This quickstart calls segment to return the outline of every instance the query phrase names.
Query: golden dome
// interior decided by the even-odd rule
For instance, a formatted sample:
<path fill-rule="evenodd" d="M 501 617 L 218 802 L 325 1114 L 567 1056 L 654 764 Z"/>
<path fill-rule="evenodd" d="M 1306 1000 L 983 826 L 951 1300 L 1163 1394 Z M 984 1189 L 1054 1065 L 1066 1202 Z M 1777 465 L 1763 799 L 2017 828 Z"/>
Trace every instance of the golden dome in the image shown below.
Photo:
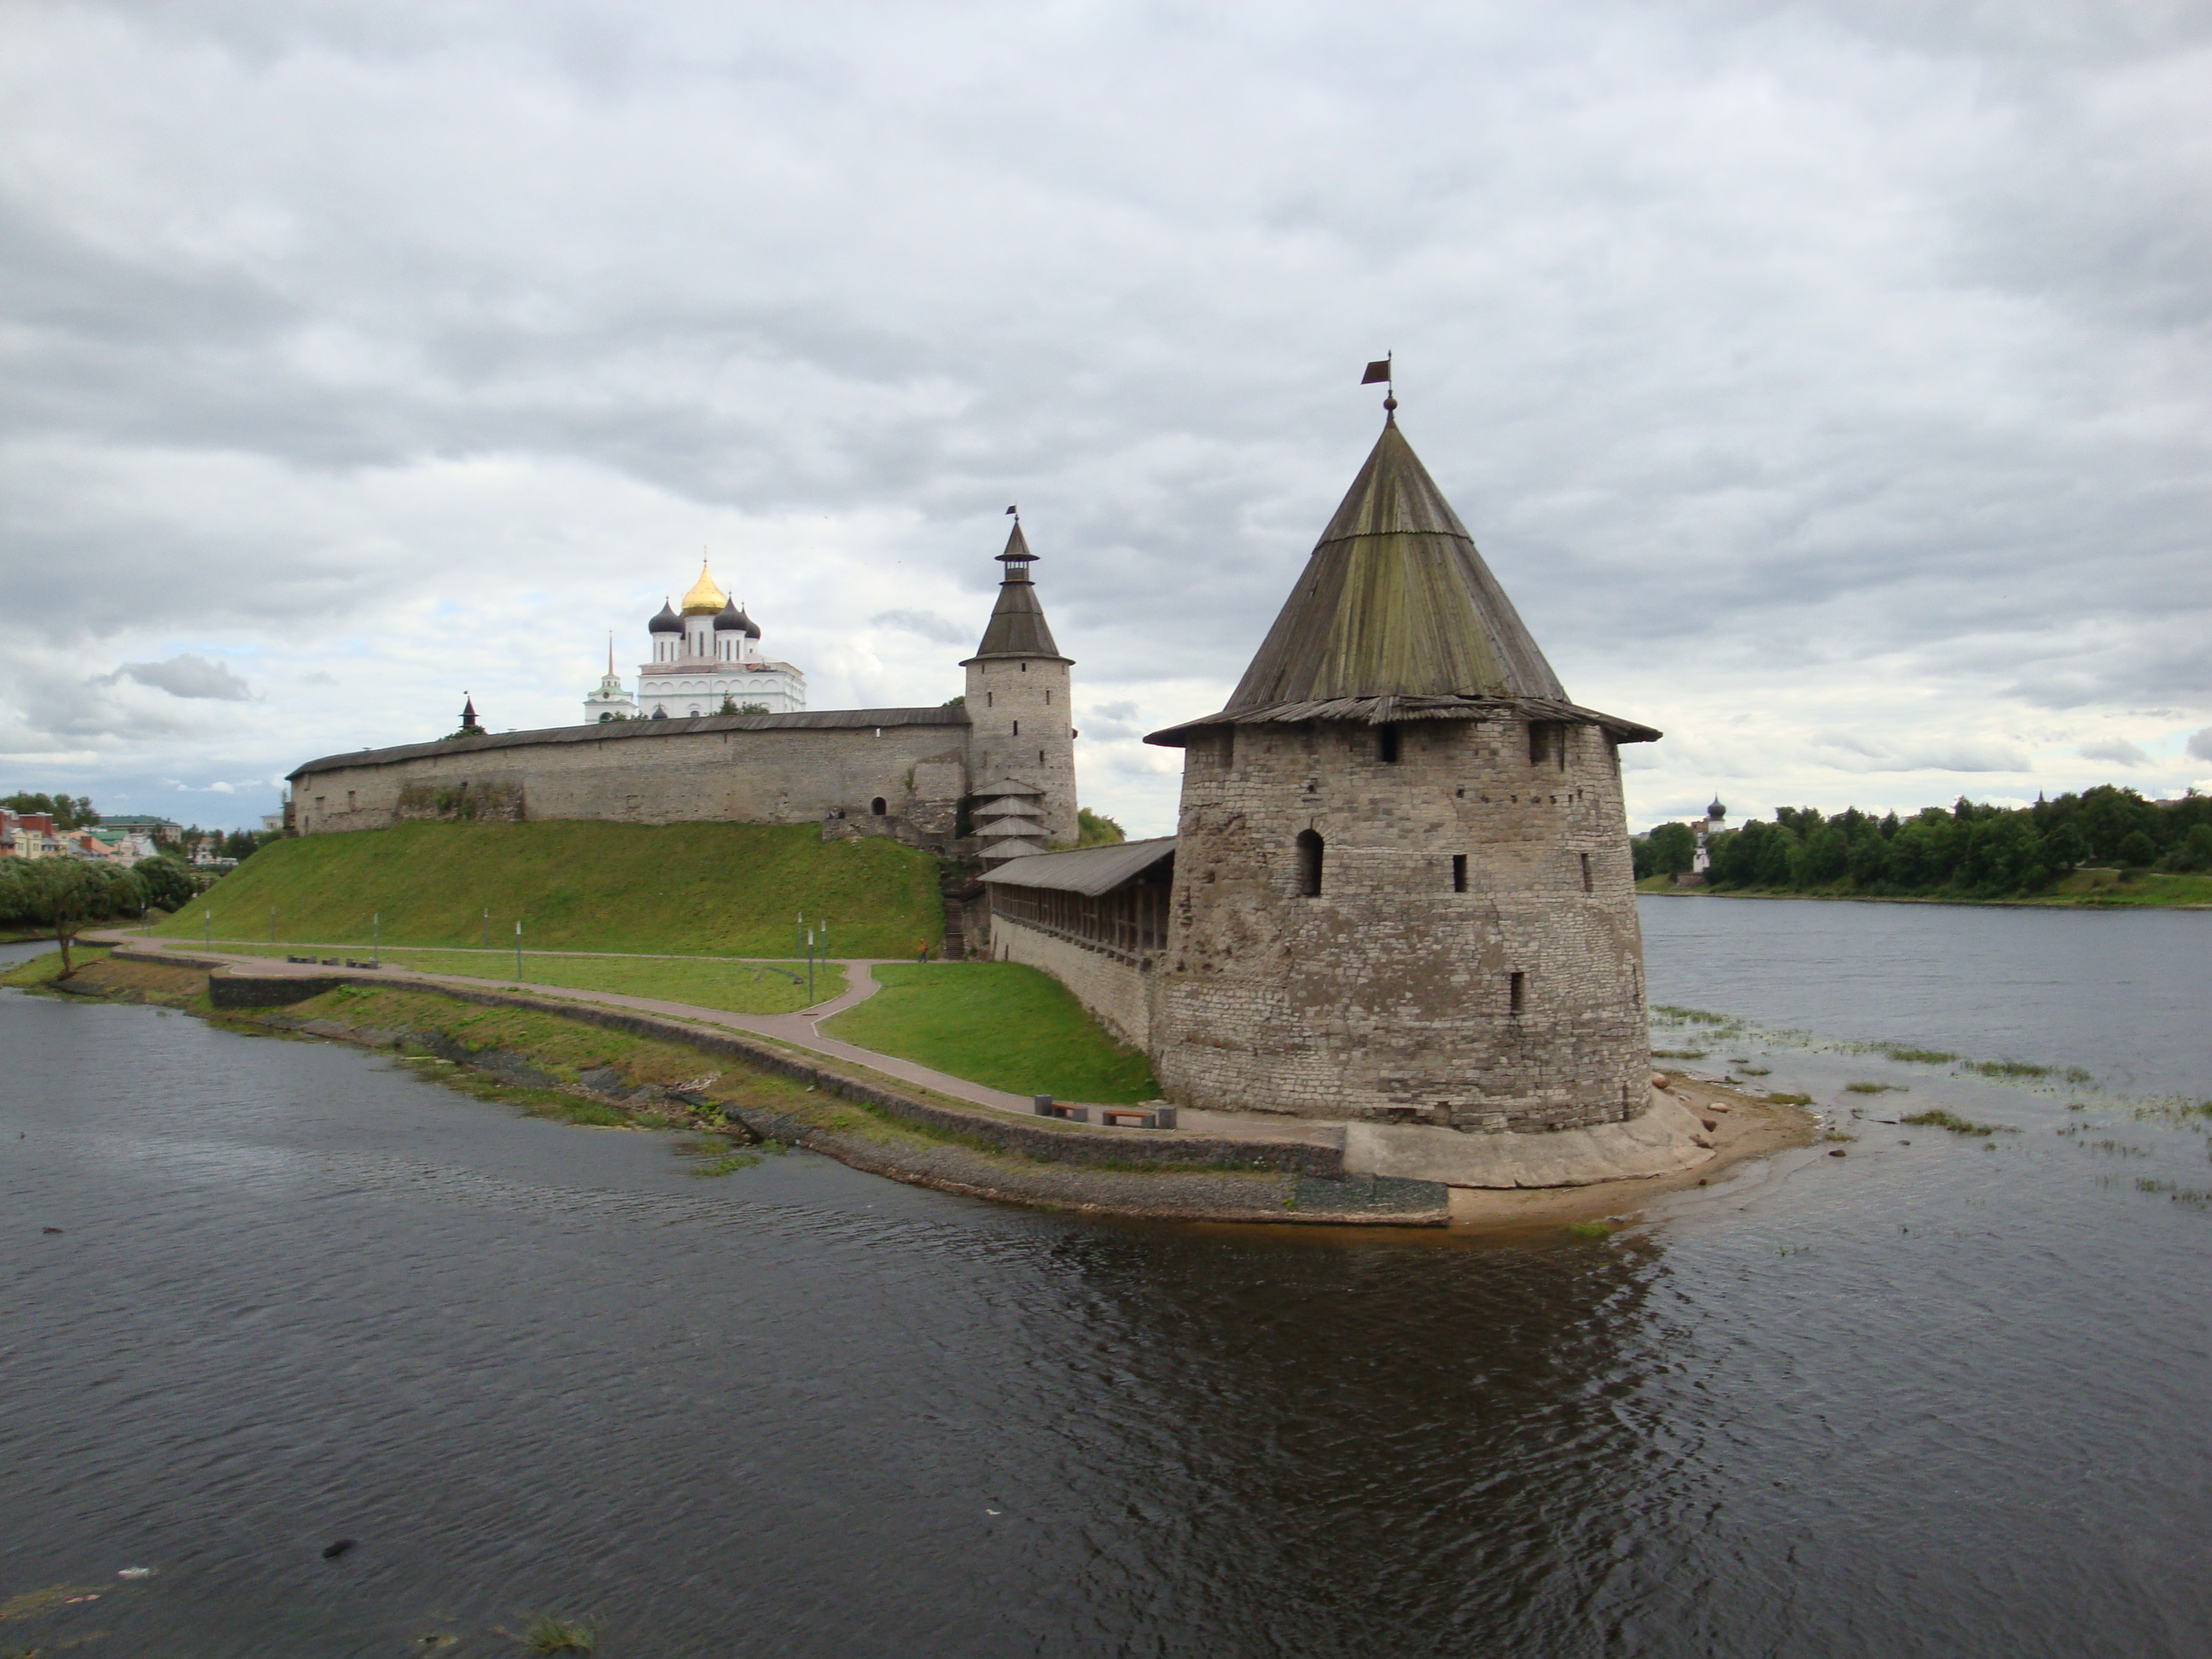
<path fill-rule="evenodd" d="M 697 581 L 686 594 L 681 606 L 684 615 L 711 614 L 721 611 L 727 602 L 727 597 L 714 583 L 708 569 L 707 561 L 702 558 L 702 573 Z"/>

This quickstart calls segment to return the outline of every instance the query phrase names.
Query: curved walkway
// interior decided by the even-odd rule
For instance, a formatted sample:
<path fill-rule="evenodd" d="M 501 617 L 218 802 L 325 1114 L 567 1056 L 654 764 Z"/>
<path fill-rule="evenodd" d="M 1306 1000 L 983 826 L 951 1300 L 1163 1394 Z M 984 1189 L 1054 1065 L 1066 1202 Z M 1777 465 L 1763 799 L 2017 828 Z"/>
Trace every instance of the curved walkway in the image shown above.
<path fill-rule="evenodd" d="M 847 969 L 847 989 L 838 997 L 790 1014 L 748 1015 L 627 994 L 563 987 L 526 986 L 533 995 L 636 1010 L 766 1037 L 970 1103 L 1025 1117 L 1033 1114 L 1030 1097 L 994 1089 L 902 1058 L 823 1035 L 819 1023 L 869 998 L 880 988 L 871 970 L 876 965 L 905 962 L 905 958 L 828 958 Z M 1180 1127 L 1218 1137 L 1274 1141 L 1294 1140 L 1335 1147 L 1344 1146 L 1346 1125 L 1340 1122 L 1250 1116 L 1186 1109 L 1178 1114 Z M 111 930 L 83 935 L 86 943 L 111 943 L 148 956 L 173 955 L 274 976 L 315 976 L 328 971 L 319 964 L 289 963 L 269 957 L 234 955 L 185 941 L 148 939 Z M 471 989 L 500 989 L 517 983 L 511 975 L 491 979 L 389 968 L 375 970 L 383 983 L 447 985 Z M 1160 1131 L 1129 1129 L 1109 1131 L 1134 1136 L 1157 1135 Z"/>

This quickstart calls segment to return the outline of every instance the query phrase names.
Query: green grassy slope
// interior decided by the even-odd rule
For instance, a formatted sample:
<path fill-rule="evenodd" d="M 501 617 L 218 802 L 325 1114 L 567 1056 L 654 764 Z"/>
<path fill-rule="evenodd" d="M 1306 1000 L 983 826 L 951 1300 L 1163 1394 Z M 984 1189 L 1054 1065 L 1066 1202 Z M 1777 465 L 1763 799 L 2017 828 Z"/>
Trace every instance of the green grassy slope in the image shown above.
<path fill-rule="evenodd" d="M 780 1014 L 832 1000 L 845 989 L 844 969 L 834 963 L 817 963 L 814 972 L 815 995 L 808 997 L 806 969 L 799 963 L 787 969 L 696 957 L 580 956 L 526 951 L 519 979 L 512 950 L 393 948 L 386 945 L 380 959 L 388 967 L 482 979 L 498 986 L 602 990 L 748 1014 Z M 233 945 L 222 947 L 230 953 L 282 959 L 292 952 L 286 945 Z"/>
<path fill-rule="evenodd" d="M 524 921 L 526 947 L 756 956 L 793 955 L 794 915 L 829 918 L 831 949 L 840 955 L 911 957 L 925 939 L 934 944 L 944 928 L 934 859 L 884 838 L 823 843 L 815 827 L 714 823 L 642 826 L 568 820 L 513 824 L 406 823 L 389 830 L 291 838 L 264 848 L 154 933 L 184 940 L 203 937 L 203 909 L 211 909 L 214 938 L 270 941 L 273 906 L 276 942 L 368 945 L 373 913 L 381 913 L 383 941 L 394 945 L 476 945 L 489 908 L 491 945 L 511 945 L 516 919 Z"/>
<path fill-rule="evenodd" d="M 1159 1093 L 1143 1053 L 1114 1042 L 1061 983 L 1037 969 L 1017 963 L 979 962 L 878 966 L 872 970 L 881 988 L 875 995 L 819 1027 L 828 1036 L 905 1058 L 988 1086 L 1022 1094 L 1048 1093 L 1069 1101 L 1122 1104 L 1152 1099 Z"/>

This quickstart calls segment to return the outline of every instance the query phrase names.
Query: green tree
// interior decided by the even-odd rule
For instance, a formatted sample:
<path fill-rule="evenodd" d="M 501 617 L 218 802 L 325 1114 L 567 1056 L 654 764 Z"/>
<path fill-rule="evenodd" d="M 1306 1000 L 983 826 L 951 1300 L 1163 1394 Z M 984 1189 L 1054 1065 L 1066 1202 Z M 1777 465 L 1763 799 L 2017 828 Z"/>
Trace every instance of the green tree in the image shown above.
<path fill-rule="evenodd" d="M 1079 808 L 1077 846 L 1081 847 L 1117 843 L 1126 841 L 1126 831 L 1115 820 L 1087 808 Z"/>
<path fill-rule="evenodd" d="M 2056 868 L 2062 872 L 2069 872 L 2087 860 L 2089 854 L 2087 845 L 2078 828 L 2070 822 L 2062 822 L 2045 837 L 2046 854 Z"/>
<path fill-rule="evenodd" d="M 157 856 L 140 860 L 132 869 L 143 887 L 148 902 L 173 913 L 188 902 L 194 893 L 194 884 L 188 869 L 175 860 Z"/>
<path fill-rule="evenodd" d="M 2167 855 L 2166 863 L 2172 870 L 2186 872 L 2212 872 L 2212 823 L 2199 822 L 2191 826 Z"/>
<path fill-rule="evenodd" d="M 2131 830 L 2122 838 L 2117 848 L 2117 855 L 2121 863 L 2130 867 L 2145 867 L 2154 862 L 2158 855 L 2156 846 L 2146 832 L 2139 829 Z"/>
<path fill-rule="evenodd" d="M 63 957 L 62 979 L 70 977 L 74 971 L 70 951 L 76 936 L 104 896 L 97 873 L 91 866 L 74 857 L 43 858 L 28 863 L 28 919 L 50 932 Z"/>
<path fill-rule="evenodd" d="M 1659 874 L 1672 876 L 1687 872 L 1695 866 L 1696 834 L 1686 823 L 1671 822 L 1656 825 L 1642 841 L 1643 845 L 1638 862 L 1639 876 Z"/>

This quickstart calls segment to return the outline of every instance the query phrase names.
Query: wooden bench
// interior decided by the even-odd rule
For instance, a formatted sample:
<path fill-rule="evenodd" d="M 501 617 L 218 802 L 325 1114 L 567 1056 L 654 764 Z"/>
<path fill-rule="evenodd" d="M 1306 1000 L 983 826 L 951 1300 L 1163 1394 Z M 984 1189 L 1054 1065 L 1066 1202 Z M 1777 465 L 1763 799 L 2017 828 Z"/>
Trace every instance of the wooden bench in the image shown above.
<path fill-rule="evenodd" d="M 1176 1108 L 1163 1102 L 1137 1106 L 1102 1106 L 1097 1109 L 1100 1124 L 1111 1127 L 1130 1127 L 1151 1129 L 1173 1129 L 1176 1127 Z M 1049 1095 L 1032 1096 L 1032 1110 L 1038 1115 L 1054 1117 L 1063 1121 L 1086 1123 L 1091 1121 L 1091 1107 L 1058 1103 Z"/>

